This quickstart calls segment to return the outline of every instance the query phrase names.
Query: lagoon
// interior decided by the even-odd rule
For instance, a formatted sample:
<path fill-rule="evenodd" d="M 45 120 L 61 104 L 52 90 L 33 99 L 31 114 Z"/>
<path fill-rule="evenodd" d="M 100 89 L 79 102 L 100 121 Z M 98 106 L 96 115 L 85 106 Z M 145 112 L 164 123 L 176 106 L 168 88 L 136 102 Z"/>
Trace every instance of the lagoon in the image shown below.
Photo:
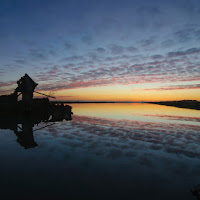
<path fill-rule="evenodd" d="M 62 121 L 51 123 L 47 123 L 43 122 L 33 127 L 33 137 L 38 146 L 26 149 L 17 142 L 17 138 L 13 131 L 8 129 L 0 129 L 0 179 L 1 197 L 8 199 L 20 198 L 21 199 L 81 199 L 144 199 L 161 200 L 176 199 L 189 200 L 195 199 L 190 190 L 200 183 L 200 111 L 153 104 L 127 103 L 71 104 L 73 113 L 72 121 Z"/>

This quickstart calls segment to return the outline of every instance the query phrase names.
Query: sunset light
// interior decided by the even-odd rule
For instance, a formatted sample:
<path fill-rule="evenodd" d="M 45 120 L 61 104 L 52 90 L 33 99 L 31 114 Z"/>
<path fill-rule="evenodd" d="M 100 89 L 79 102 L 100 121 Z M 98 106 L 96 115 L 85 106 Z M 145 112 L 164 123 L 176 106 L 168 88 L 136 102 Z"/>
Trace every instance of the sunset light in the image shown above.
<path fill-rule="evenodd" d="M 200 44 L 200 0 L 0 0 L 0 189 L 0 199 L 5 200 L 116 200 L 191 200 L 200 199 Z"/>
<path fill-rule="evenodd" d="M 7 1 L 1 2 L 1 32 L 0 37 L 1 41 L 0 52 L 0 94 L 10 94 L 16 86 L 16 81 L 27 72 L 38 85 L 37 90 L 46 94 L 53 93 L 58 100 L 67 101 L 143 101 L 178 100 L 187 99 L 200 100 L 200 45 L 199 33 L 200 29 L 199 14 L 199 2 L 194 0 L 182 3 L 186 1 L 124 1 L 92 1 L 88 4 L 83 1 L 64 1 L 59 2 L 46 1 L 21 1 L 12 4 Z"/>

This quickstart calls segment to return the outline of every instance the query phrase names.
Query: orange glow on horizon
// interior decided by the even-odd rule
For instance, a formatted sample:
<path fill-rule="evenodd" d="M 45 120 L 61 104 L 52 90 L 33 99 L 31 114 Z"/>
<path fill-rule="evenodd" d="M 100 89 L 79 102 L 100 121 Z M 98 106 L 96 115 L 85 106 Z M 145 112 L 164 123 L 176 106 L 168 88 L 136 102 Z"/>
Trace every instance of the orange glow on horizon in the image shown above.
<path fill-rule="evenodd" d="M 151 90 L 153 91 L 135 90 L 137 91 L 132 90 L 132 91 L 125 88 L 124 90 L 120 88 L 119 90 L 114 88 L 115 89 L 109 88 L 83 88 L 81 89 L 73 89 L 56 91 L 56 92 L 52 95 L 56 97 L 56 100 L 67 101 L 129 101 L 133 102 L 146 101 L 163 101 L 184 100 L 196 100 L 200 101 L 200 89 L 170 90 L 157 91 Z M 42 93 L 49 94 L 49 92 L 45 91 L 41 91 Z"/>
<path fill-rule="evenodd" d="M 144 118 L 144 117 L 148 120 L 149 117 L 154 116 L 158 116 L 157 117 L 161 116 L 165 117 L 170 116 L 178 117 L 176 116 L 183 117 L 192 117 L 190 118 L 200 117 L 200 112 L 197 110 L 195 110 L 180 108 L 169 106 L 160 105 L 147 103 L 122 103 L 124 104 L 117 103 L 113 103 L 105 104 L 101 103 L 97 104 L 89 103 L 85 103 L 87 104 L 70 104 L 73 108 L 73 114 L 78 115 L 96 117 L 103 117 L 117 119 L 133 119 L 135 115 L 136 116 L 138 117 L 134 120 L 139 120 L 140 117 Z"/>

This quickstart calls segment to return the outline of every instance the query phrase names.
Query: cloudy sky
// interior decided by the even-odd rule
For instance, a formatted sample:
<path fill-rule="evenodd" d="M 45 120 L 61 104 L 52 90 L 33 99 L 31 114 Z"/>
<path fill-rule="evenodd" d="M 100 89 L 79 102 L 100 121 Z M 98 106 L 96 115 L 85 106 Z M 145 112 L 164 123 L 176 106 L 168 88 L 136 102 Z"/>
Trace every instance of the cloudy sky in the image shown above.
<path fill-rule="evenodd" d="M 58 99 L 67 100 L 105 100 L 128 101 L 163 100 L 192 99 L 200 100 L 200 0 L 194 0 L 80 0 L 0 0 L 0 94 L 9 94 L 16 86 L 16 81 L 27 72 L 38 84 L 37 90 L 48 94 L 53 93 Z"/>

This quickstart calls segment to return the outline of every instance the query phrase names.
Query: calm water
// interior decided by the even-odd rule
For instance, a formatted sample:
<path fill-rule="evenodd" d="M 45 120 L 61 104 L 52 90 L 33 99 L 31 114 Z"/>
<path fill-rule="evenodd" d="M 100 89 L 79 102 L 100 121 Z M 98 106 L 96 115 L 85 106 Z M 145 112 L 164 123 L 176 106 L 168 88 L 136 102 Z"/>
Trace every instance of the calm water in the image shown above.
<path fill-rule="evenodd" d="M 34 148 L 25 149 L 22 144 L 16 141 L 17 137 L 13 131 L 5 128 L 0 130 L 0 196 L 6 199 L 98 199 L 111 199 L 170 200 L 196 200 L 190 191 L 195 185 L 200 184 L 200 111 L 149 104 L 72 104 L 72 110 L 74 114 L 71 121 L 65 121 L 50 123 L 40 123 L 33 127 L 33 134 Z M 21 126 L 19 123 L 19 130 Z"/>

